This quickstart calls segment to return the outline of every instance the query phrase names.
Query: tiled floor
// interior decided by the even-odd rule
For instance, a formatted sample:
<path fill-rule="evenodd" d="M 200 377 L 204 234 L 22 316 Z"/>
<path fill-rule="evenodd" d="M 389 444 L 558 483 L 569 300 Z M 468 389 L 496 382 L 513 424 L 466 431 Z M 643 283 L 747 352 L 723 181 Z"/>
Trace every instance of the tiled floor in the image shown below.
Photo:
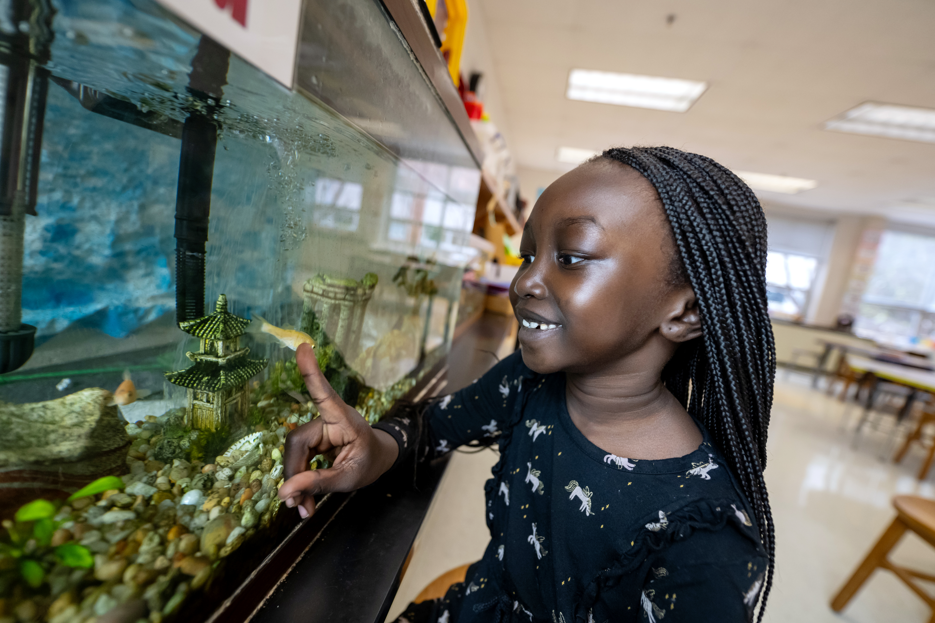
<path fill-rule="evenodd" d="M 862 434 L 857 449 L 853 448 L 853 427 L 860 413 L 856 406 L 847 407 L 810 388 L 806 376 L 779 374 L 771 426 L 767 476 L 777 533 L 777 574 L 765 620 L 771 623 L 879 623 L 928 621 L 929 610 L 917 596 L 887 572 L 877 572 L 840 615 L 833 613 L 827 603 L 894 516 L 890 501 L 894 494 L 914 494 L 935 499 L 935 468 L 928 480 L 919 484 L 914 477 L 922 459 L 922 451 L 914 448 L 900 466 L 879 458 L 882 454 L 891 455 L 888 431 L 869 431 Z M 478 559 L 482 554 L 488 538 L 483 519 L 483 485 L 496 458 L 492 452 L 455 456 L 420 535 L 416 552 L 393 607 L 390 621 L 432 579 L 453 567 Z M 918 538 L 909 535 L 896 550 L 894 561 L 932 572 L 935 568 L 935 551 Z"/>

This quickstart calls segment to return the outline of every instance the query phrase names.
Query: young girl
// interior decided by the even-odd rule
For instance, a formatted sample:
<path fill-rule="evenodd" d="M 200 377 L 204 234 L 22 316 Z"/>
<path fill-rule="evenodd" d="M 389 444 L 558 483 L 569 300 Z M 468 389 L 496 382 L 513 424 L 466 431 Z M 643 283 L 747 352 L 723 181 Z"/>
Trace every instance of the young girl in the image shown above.
<path fill-rule="evenodd" d="M 428 406 L 421 422 L 401 417 L 370 426 L 335 394 L 317 369 L 311 349 L 302 347 L 296 356 L 321 417 L 293 432 L 286 442 L 286 480 L 278 495 L 305 516 L 314 511 L 313 494 L 356 489 L 372 482 L 414 453 L 419 462 L 433 459 L 471 441 L 497 440 L 501 456 L 486 487 L 486 518 L 492 538 L 483 557 L 443 599 L 411 606 L 400 620 L 441 622 L 508 621 L 538 622 L 679 621 L 731 623 L 751 620 L 760 594 L 765 604 L 773 573 L 774 543 L 773 523 L 762 474 L 776 360 L 765 295 L 766 222 L 756 197 L 734 174 L 706 157 L 664 147 L 609 150 L 560 178 L 541 195 L 523 232 L 522 263 L 509 292 L 518 321 L 521 350 L 505 359 L 475 383 Z M 332 469 L 307 471 L 312 456 L 335 449 L 340 453 Z"/>

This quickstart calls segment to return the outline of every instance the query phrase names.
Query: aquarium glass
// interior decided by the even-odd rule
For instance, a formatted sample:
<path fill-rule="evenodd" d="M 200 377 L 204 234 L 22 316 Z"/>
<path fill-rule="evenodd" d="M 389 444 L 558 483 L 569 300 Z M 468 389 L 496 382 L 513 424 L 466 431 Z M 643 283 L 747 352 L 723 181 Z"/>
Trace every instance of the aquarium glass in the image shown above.
<path fill-rule="evenodd" d="M 43 620 L 85 620 L 120 607 L 129 620 L 197 620 L 223 600 L 296 523 L 278 501 L 284 437 L 316 415 L 294 363 L 295 345 L 312 340 L 319 364 L 336 390 L 373 423 L 448 353 L 456 319 L 481 173 L 441 102 L 378 1 L 309 2 L 305 9 L 295 93 L 235 56 L 225 54 L 151 0 L 54 0 L 48 30 L 0 16 L 0 34 L 30 33 L 38 75 L 49 72 L 34 214 L 26 214 L 22 237 L 21 322 L 35 328 L 35 350 L 24 365 L 0 377 L 2 533 L 0 537 L 0 617 L 30 611 Z M 180 247 L 178 233 L 195 231 L 192 204 L 205 228 L 203 267 L 178 280 L 178 264 L 198 255 Z M 332 457 L 317 457 L 311 467 L 329 466 Z M 201 314 L 182 313 L 196 302 Z"/>

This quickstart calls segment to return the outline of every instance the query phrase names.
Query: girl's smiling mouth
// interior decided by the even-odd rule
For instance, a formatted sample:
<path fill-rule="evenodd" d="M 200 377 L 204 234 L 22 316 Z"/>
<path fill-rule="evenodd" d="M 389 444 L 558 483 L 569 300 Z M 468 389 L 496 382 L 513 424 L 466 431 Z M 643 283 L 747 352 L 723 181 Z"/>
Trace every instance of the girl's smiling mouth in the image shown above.
<path fill-rule="evenodd" d="M 522 326 L 531 329 L 536 329 L 542 331 L 546 331 L 562 327 L 562 324 L 555 324 L 539 323 L 522 319 Z"/>
<path fill-rule="evenodd" d="M 517 319 L 519 320 L 522 328 L 529 329 L 536 333 L 547 332 L 562 328 L 563 325 L 559 323 L 524 309 L 515 310 Z"/>

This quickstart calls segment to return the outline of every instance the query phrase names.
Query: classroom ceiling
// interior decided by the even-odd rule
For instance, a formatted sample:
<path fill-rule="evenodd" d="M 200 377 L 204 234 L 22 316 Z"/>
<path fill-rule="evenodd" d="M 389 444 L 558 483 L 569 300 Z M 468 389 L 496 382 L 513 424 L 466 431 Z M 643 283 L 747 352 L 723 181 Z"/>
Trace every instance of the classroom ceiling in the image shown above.
<path fill-rule="evenodd" d="M 935 108 L 935 4 L 929 0 L 845 0 L 766 2 L 743 0 L 668 0 L 662 3 L 621 0 L 480 0 L 482 18 L 496 71 L 497 88 L 505 111 L 510 149 L 521 168 L 561 172 L 572 168 L 555 160 L 561 146 L 598 150 L 617 145 L 668 145 L 707 155 L 733 169 L 814 179 L 819 186 L 792 196 L 760 191 L 761 201 L 827 211 L 880 214 L 894 220 L 935 225 L 935 144 L 824 131 L 823 123 L 867 101 Z M 676 113 L 567 100 L 564 93 L 571 68 L 599 70 L 706 81 L 710 87 L 688 112 Z"/>

